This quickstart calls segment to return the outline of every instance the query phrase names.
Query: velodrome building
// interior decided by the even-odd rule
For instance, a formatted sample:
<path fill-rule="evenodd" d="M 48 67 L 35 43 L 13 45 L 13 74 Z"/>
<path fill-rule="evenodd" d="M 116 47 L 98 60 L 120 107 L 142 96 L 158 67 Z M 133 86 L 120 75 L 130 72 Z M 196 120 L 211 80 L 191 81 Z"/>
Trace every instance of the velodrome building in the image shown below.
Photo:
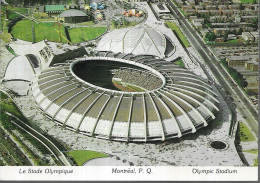
<path fill-rule="evenodd" d="M 85 56 L 59 62 L 52 63 L 38 75 L 32 84 L 32 94 L 38 107 L 54 122 L 71 130 L 90 136 L 112 140 L 123 141 L 138 141 L 142 142 L 153 141 L 164 141 L 168 139 L 179 138 L 184 135 L 194 133 L 199 129 L 207 126 L 210 121 L 215 118 L 215 112 L 218 111 L 218 105 L 217 95 L 213 90 L 211 83 L 197 75 L 170 62 L 163 60 L 168 54 L 174 52 L 174 43 L 168 42 L 166 37 L 159 32 L 148 27 L 137 27 L 119 30 L 109 33 L 102 38 L 97 47 L 97 51 L 94 56 Z M 168 51 L 167 44 L 171 45 Z"/>

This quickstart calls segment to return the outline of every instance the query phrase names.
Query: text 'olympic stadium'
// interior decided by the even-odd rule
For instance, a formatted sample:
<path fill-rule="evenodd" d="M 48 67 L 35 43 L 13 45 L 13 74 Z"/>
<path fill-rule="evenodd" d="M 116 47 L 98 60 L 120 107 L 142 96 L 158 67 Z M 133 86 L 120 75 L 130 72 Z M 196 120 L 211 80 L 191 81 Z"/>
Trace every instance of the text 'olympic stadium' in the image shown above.
<path fill-rule="evenodd" d="M 217 106 L 218 100 L 216 99 L 217 95 L 213 90 L 211 84 L 197 75 L 170 62 L 147 55 L 134 55 L 130 53 L 115 53 L 107 51 L 99 51 L 94 57 L 84 57 L 61 63 L 57 63 L 41 72 L 41 73 L 32 85 L 32 93 L 38 106 L 50 118 L 57 123 L 65 127 L 83 134 L 100 138 L 121 141 L 162 141 L 174 138 L 178 138 L 186 134 L 193 133 L 200 128 L 207 126 L 207 122 L 215 118 L 214 112 L 218 110 Z"/>

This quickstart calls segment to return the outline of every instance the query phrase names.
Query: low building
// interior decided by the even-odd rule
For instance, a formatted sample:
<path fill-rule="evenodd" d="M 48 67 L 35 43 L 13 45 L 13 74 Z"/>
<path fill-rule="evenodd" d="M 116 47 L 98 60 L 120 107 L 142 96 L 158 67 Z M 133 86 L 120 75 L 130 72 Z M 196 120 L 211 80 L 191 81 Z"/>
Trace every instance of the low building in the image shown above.
<path fill-rule="evenodd" d="M 235 22 L 241 22 L 241 17 L 239 16 L 235 16 Z"/>
<path fill-rule="evenodd" d="M 240 28 L 236 28 L 232 27 L 233 28 L 214 28 L 213 31 L 217 36 L 223 35 L 228 32 L 233 31 L 238 31 L 239 29 Z"/>
<path fill-rule="evenodd" d="M 186 9 L 184 10 L 183 10 L 186 15 L 188 16 L 195 15 L 196 11 L 193 9 Z"/>
<path fill-rule="evenodd" d="M 224 37 L 218 37 L 220 38 L 216 38 L 215 41 L 217 43 L 221 43 L 225 42 L 225 41 Z"/>
<path fill-rule="evenodd" d="M 198 10 L 198 13 L 202 15 L 207 15 L 208 16 L 209 15 L 209 11 L 207 10 Z"/>
<path fill-rule="evenodd" d="M 221 22 L 226 22 L 229 18 L 226 16 L 211 16 L 210 19 L 211 22 L 216 22 L 214 23 Z"/>
<path fill-rule="evenodd" d="M 253 35 L 254 39 L 254 42 L 258 43 L 259 36 L 259 32 L 257 31 L 253 31 L 255 32 L 249 32 Z"/>
<path fill-rule="evenodd" d="M 245 69 L 248 70 L 254 71 L 258 71 L 258 62 L 254 61 L 247 61 L 249 62 L 245 62 Z"/>
<path fill-rule="evenodd" d="M 183 1 L 181 0 L 175 0 L 176 4 L 180 6 L 183 6 Z"/>
<path fill-rule="evenodd" d="M 71 10 L 67 10 L 63 12 L 59 15 L 56 18 L 56 20 L 61 22 L 68 23 L 77 23 L 84 22 L 90 20 L 90 16 L 89 16 L 85 13 L 81 11 L 73 9 L 69 9 Z"/>
<path fill-rule="evenodd" d="M 208 0 L 202 0 L 200 3 L 200 5 L 209 6 L 207 5 L 212 5 L 214 3 L 212 1 Z"/>
<path fill-rule="evenodd" d="M 196 16 L 190 16 L 189 19 L 191 21 L 194 19 L 198 19 L 198 17 Z"/>
<path fill-rule="evenodd" d="M 258 16 L 241 16 L 242 21 L 246 22 L 250 22 L 254 19 L 259 17 Z"/>
<path fill-rule="evenodd" d="M 209 31 L 208 29 L 201 29 L 200 32 L 203 38 L 205 38 L 206 34 L 210 32 Z"/>
<path fill-rule="evenodd" d="M 218 8 L 215 6 L 206 6 L 206 10 L 216 10 Z"/>
<path fill-rule="evenodd" d="M 44 10 L 46 14 L 47 12 L 48 16 L 55 16 L 61 13 L 66 10 L 65 6 L 63 5 L 47 5 L 45 6 L 45 10 Z"/>
<path fill-rule="evenodd" d="M 188 0 L 185 2 L 189 5 L 194 6 L 195 5 L 195 1 L 193 0 Z"/>
<path fill-rule="evenodd" d="M 192 9 L 192 6 L 188 5 L 184 5 L 183 7 L 182 5 L 182 9 L 183 11 L 188 9 Z"/>
<path fill-rule="evenodd" d="M 193 22 L 193 26 L 194 25 L 196 29 L 201 29 L 203 27 L 203 23 L 199 22 Z"/>
<path fill-rule="evenodd" d="M 198 10 L 203 10 L 203 6 L 198 5 L 196 6 L 195 7 L 196 12 L 200 11 Z"/>
<path fill-rule="evenodd" d="M 229 5 L 228 8 L 232 10 L 239 10 L 240 6 L 239 8 L 239 5 Z"/>
<path fill-rule="evenodd" d="M 242 56 L 229 56 L 226 58 L 228 63 L 228 66 L 231 67 L 235 67 L 242 66 L 244 67 L 246 62 L 250 61 L 251 60 L 250 56 L 246 55 Z"/>
<path fill-rule="evenodd" d="M 242 32 L 242 38 L 246 41 L 250 42 L 254 42 L 254 36 L 249 32 Z"/>
<path fill-rule="evenodd" d="M 228 34 L 227 40 L 232 40 L 237 39 L 237 36 L 234 34 Z"/>
<path fill-rule="evenodd" d="M 233 15 L 233 11 L 231 10 L 221 10 L 222 14 L 228 16 L 229 16 Z"/>
<path fill-rule="evenodd" d="M 204 23 L 204 19 L 202 18 L 196 18 L 198 19 L 194 19 L 193 18 L 192 23 L 195 27 L 197 29 L 201 29 L 202 28 Z"/>
<path fill-rule="evenodd" d="M 170 11 L 166 5 L 162 3 L 157 3 L 159 4 L 154 4 L 152 5 L 155 11 L 159 14 L 166 14 L 170 13 Z"/>
<path fill-rule="evenodd" d="M 219 10 L 226 10 L 227 8 L 227 6 L 225 5 L 218 5 Z"/>
<path fill-rule="evenodd" d="M 219 16 L 223 13 L 221 11 L 217 10 L 209 10 L 210 15 L 217 16 Z"/>

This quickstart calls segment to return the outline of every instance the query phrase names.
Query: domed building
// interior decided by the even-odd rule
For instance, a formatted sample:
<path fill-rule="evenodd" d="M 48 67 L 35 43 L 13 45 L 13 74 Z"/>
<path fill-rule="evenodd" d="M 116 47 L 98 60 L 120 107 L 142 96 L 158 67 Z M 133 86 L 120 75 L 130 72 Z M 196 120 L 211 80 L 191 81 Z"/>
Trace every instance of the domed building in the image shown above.
<path fill-rule="evenodd" d="M 214 112 L 218 110 L 217 103 L 219 103 L 217 96 L 210 83 L 191 72 L 163 59 L 157 59 L 153 56 L 135 55 L 128 53 L 98 52 L 95 57 L 88 57 L 80 58 L 62 63 L 57 63 L 42 72 L 32 86 L 32 93 L 39 108 L 51 119 L 58 124 L 74 131 L 90 136 L 112 140 L 123 141 L 164 141 L 168 139 L 179 138 L 190 133 L 194 133 L 199 129 L 206 126 L 210 120 L 215 118 Z"/>
<path fill-rule="evenodd" d="M 97 48 L 98 51 L 108 51 L 116 53 L 120 52 L 125 54 L 144 55 L 153 55 L 159 58 L 163 58 L 167 56 L 171 52 L 174 50 L 174 46 L 172 42 L 164 35 L 158 31 L 145 25 L 138 25 L 138 26 L 113 30 L 112 32 L 106 34 L 99 42 Z"/>

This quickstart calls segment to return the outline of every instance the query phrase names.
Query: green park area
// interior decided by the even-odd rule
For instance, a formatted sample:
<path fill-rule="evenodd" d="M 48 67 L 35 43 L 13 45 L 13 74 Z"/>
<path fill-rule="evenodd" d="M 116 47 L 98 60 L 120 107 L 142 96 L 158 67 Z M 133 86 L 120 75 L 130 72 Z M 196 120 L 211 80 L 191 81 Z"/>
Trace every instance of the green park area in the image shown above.
<path fill-rule="evenodd" d="M 66 153 L 68 157 L 69 156 L 72 157 L 79 167 L 80 166 L 81 166 L 86 162 L 92 159 L 106 157 L 108 157 L 108 155 L 106 155 L 106 154 L 94 151 L 84 150 L 73 150 L 75 151 L 70 151 Z"/>
<path fill-rule="evenodd" d="M 53 26 L 54 22 L 48 23 L 38 23 L 33 22 L 35 34 L 35 42 L 38 42 L 48 38 L 49 41 L 58 42 L 59 42 L 59 35 L 56 31 L 55 29 L 59 29 L 60 30 L 63 35 L 65 35 L 64 27 L 62 26 L 59 28 L 57 27 L 59 26 Z M 26 41 L 28 41 L 32 42 L 33 40 L 32 21 L 28 20 L 21 20 L 15 24 L 12 30 L 13 37 Z M 61 41 L 64 43 L 66 43 L 65 39 Z"/>
<path fill-rule="evenodd" d="M 181 59 L 176 59 L 178 60 L 174 61 L 174 65 L 175 64 L 182 68 L 185 68 L 185 64 L 184 64 L 182 59 L 180 58 Z"/>
<path fill-rule="evenodd" d="M 55 29 L 59 30 L 62 34 L 62 35 L 66 37 L 65 30 L 63 26 L 58 27 L 58 25 L 53 25 L 56 23 L 54 22 L 44 22 L 38 23 L 38 24 L 34 22 L 33 24 L 34 28 L 35 42 L 38 42 L 46 39 L 53 42 L 59 42 L 59 35 Z M 69 36 L 71 40 L 72 43 L 79 43 L 85 41 L 91 40 L 101 35 L 106 31 L 106 27 L 81 27 L 77 28 L 73 28 L 69 29 Z M 28 20 L 22 20 L 18 22 L 17 22 L 12 29 L 12 31 L 13 37 L 19 39 L 32 42 L 33 40 L 32 21 Z M 63 43 L 67 43 L 66 42 L 63 38 L 62 41 Z"/>
<path fill-rule="evenodd" d="M 254 154 L 258 154 L 258 149 L 251 149 L 249 150 L 244 150 L 243 152 L 251 153 Z"/>
<path fill-rule="evenodd" d="M 0 93 L 1 98 L 0 103 L 0 107 L 1 111 L 0 109 L 1 116 L 3 116 L 3 114 L 5 111 L 10 113 L 18 117 L 19 118 L 24 119 L 24 116 L 23 115 L 17 107 L 13 102 L 12 99 L 9 98 L 5 93 L 1 92 Z"/>
<path fill-rule="evenodd" d="M 19 17 L 21 16 L 14 12 L 15 11 L 25 15 L 26 14 L 28 13 L 28 9 L 27 8 L 19 7 L 13 7 L 9 5 L 5 6 L 7 5 L 4 6 L 1 6 L 1 30 L 3 30 L 3 26 L 5 19 L 6 14 L 5 13 L 6 10 L 10 10 L 9 11 L 7 18 L 8 19 L 6 23 L 8 23 L 14 19 L 18 17 Z"/>
<path fill-rule="evenodd" d="M 69 33 L 70 37 L 72 43 L 79 43 L 85 41 L 91 40 L 96 38 L 97 37 L 101 35 L 106 31 L 106 27 L 82 27 L 78 28 L 73 28 L 69 29 Z"/>
<path fill-rule="evenodd" d="M 243 123 L 239 122 L 238 131 L 240 140 L 243 142 L 254 141 L 256 140 L 254 136 L 253 135 L 250 130 L 245 123 Z"/>
<path fill-rule="evenodd" d="M 175 23 L 170 21 L 166 21 L 166 23 L 170 29 L 172 29 L 176 34 L 179 39 L 185 47 L 190 47 L 190 43 L 189 42 L 181 31 Z"/>
<path fill-rule="evenodd" d="M 252 149 L 248 150 L 243 150 L 243 152 L 250 153 L 258 155 L 258 149 Z M 252 166 L 258 166 L 258 158 L 255 158 L 254 161 L 254 165 Z"/>
<path fill-rule="evenodd" d="M 253 4 L 258 3 L 258 0 L 240 0 L 242 4 L 243 3 L 246 3 L 244 4 L 251 3 L 255 3 Z"/>

